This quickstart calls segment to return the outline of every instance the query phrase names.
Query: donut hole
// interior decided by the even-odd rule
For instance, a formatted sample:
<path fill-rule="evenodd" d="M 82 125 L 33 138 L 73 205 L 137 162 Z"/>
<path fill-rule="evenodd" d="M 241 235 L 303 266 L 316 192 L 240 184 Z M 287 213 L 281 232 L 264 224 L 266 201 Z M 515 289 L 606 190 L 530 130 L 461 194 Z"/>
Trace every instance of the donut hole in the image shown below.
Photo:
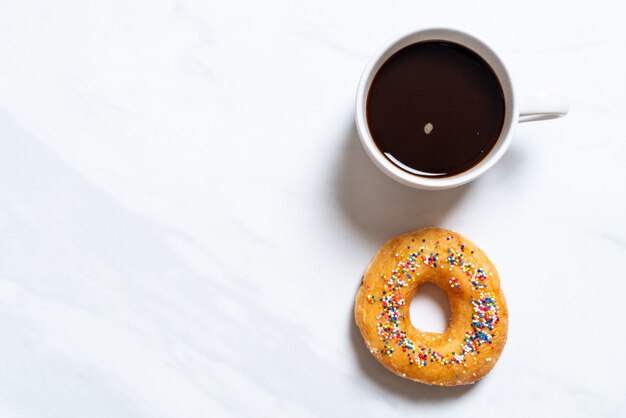
<path fill-rule="evenodd" d="M 435 284 L 427 282 L 421 285 L 414 296 L 409 307 L 409 311 L 411 323 L 416 329 L 425 332 L 442 333 L 446 331 L 450 325 L 451 311 L 449 300 L 447 294 Z"/>

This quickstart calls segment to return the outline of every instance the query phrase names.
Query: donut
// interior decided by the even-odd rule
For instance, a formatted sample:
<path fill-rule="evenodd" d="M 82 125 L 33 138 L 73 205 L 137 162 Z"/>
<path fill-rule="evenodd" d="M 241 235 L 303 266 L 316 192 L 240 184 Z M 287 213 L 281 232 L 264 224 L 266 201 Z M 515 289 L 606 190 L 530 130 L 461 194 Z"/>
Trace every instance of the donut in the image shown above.
<path fill-rule="evenodd" d="M 497 271 L 485 253 L 460 234 L 441 228 L 426 228 L 393 238 L 383 245 L 367 268 L 355 300 L 355 320 L 370 353 L 387 369 L 404 378 L 430 385 L 451 386 L 471 384 L 483 377 L 494 367 L 502 352 L 507 339 L 508 323 L 508 311 Z M 411 325 L 409 306 L 420 285 L 428 282 L 435 284 L 447 294 L 450 303 L 451 317 L 447 330 L 442 333 L 420 331 Z"/>

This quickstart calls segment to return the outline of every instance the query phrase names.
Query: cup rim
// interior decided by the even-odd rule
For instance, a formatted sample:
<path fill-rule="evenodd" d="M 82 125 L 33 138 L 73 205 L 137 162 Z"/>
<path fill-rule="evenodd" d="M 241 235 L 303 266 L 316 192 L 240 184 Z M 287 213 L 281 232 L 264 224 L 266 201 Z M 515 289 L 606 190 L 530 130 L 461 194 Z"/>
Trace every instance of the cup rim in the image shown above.
<path fill-rule="evenodd" d="M 399 182 L 411 187 L 430 190 L 436 190 L 445 189 L 462 185 L 474 180 L 489 169 L 499 160 L 509 147 L 514 128 L 518 121 L 518 116 L 516 96 L 509 72 L 501 57 L 489 46 L 483 41 L 472 35 L 460 30 L 447 28 L 428 28 L 410 32 L 395 38 L 375 53 L 366 65 L 359 82 L 356 95 L 355 118 L 357 129 L 361 142 L 370 158 L 386 175 Z M 379 69 L 394 53 L 407 46 L 423 41 L 445 41 L 455 43 L 471 50 L 483 58 L 492 69 L 503 91 L 505 102 L 505 115 L 500 136 L 491 150 L 478 164 L 467 170 L 449 177 L 429 178 L 410 173 L 400 168 L 387 159 L 376 145 L 368 127 L 366 115 L 367 95 L 372 82 Z"/>

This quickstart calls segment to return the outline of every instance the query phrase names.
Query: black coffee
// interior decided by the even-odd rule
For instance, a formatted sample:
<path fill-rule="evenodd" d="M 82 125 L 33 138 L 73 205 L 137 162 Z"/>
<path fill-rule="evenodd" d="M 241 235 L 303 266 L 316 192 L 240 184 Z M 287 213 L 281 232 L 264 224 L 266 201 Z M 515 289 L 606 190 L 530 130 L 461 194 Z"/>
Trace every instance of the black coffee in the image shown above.
<path fill-rule="evenodd" d="M 472 51 L 459 45 L 446 42 L 423 42 L 408 46 L 391 56 L 378 71 L 370 87 L 367 99 L 367 121 L 372 136 L 377 146 L 391 162 L 407 172 L 429 177 L 447 177 L 463 172 L 478 164 L 491 150 L 499 137 L 504 122 L 505 104 L 503 91 L 493 71 L 485 61 Z"/>

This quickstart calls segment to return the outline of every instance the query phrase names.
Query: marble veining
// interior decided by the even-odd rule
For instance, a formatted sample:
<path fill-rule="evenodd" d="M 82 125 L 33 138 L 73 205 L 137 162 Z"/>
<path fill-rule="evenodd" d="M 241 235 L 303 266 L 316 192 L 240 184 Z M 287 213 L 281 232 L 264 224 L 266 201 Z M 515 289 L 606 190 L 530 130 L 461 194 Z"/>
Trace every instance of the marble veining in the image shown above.
<path fill-rule="evenodd" d="M 626 343 L 621 306 L 625 286 L 618 265 L 626 250 L 624 84 L 626 5 L 616 1 L 582 5 L 532 1 L 516 5 L 490 1 L 480 6 L 464 2 L 400 3 L 382 6 L 379 2 L 204 2 L 197 0 L 111 1 L 98 4 L 69 0 L 59 3 L 28 0 L 0 5 L 0 416 L 11 418 L 52 417 L 136 417 L 421 415 L 444 417 L 479 411 L 497 416 L 626 416 L 622 385 L 625 370 L 620 349 Z M 470 185 L 440 193 L 410 190 L 389 180 L 374 167 L 359 145 L 352 119 L 355 85 L 368 58 L 385 40 L 410 29 L 439 25 L 458 27 L 481 36 L 505 56 L 521 89 L 556 89 L 571 93 L 571 114 L 563 120 L 519 126 L 513 147 L 491 172 Z M 467 235 L 489 254 L 499 270 L 510 312 L 509 340 L 497 368 L 476 386 L 449 389 L 422 386 L 392 376 L 370 357 L 352 320 L 353 300 L 363 271 L 378 247 L 393 235 L 428 225 L 447 227 Z"/>

